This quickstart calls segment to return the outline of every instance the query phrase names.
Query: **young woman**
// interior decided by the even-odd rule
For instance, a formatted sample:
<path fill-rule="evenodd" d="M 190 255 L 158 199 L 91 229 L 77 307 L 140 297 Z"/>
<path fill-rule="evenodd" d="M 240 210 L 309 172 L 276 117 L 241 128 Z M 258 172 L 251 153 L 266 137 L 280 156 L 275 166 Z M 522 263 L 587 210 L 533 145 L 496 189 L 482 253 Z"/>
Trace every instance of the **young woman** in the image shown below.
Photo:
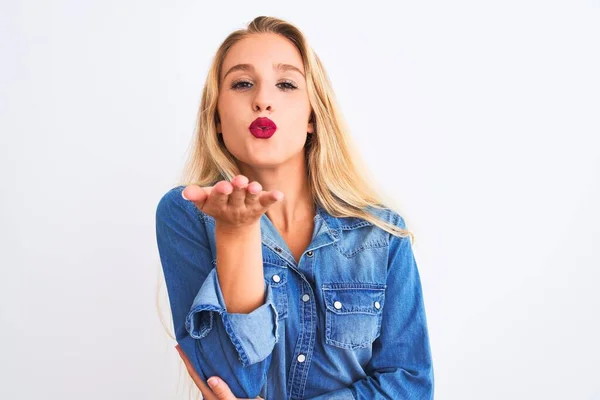
<path fill-rule="evenodd" d="M 158 247 L 168 292 L 178 350 L 205 397 L 215 396 L 205 383 L 209 377 L 220 377 L 219 392 L 226 388 L 236 397 L 272 399 L 433 399 L 433 368 L 420 277 L 412 250 L 410 234 L 401 215 L 386 206 L 361 173 L 324 68 L 298 28 L 277 18 L 257 17 L 245 29 L 231 33 L 218 49 L 204 88 L 198 118 L 196 142 L 183 184 L 171 189 L 161 199 L 156 210 L 156 230 Z"/>

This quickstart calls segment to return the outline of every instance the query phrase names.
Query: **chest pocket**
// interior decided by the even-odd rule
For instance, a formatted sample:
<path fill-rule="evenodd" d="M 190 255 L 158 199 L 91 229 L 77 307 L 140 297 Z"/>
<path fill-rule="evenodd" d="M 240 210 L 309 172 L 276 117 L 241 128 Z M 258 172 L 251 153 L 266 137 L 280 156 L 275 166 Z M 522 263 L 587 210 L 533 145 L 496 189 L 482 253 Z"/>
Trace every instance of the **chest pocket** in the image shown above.
<path fill-rule="evenodd" d="M 287 275 L 288 271 L 286 267 L 277 265 L 276 264 L 263 261 L 263 272 L 266 283 L 271 286 L 273 292 L 273 296 L 278 314 L 278 320 L 286 318 L 288 314 L 287 282 Z"/>
<path fill-rule="evenodd" d="M 337 283 L 323 284 L 322 289 L 326 308 L 325 323 L 325 342 L 330 345 L 347 349 L 367 347 L 380 335 L 383 308 L 385 297 L 385 284 L 373 283 Z"/>

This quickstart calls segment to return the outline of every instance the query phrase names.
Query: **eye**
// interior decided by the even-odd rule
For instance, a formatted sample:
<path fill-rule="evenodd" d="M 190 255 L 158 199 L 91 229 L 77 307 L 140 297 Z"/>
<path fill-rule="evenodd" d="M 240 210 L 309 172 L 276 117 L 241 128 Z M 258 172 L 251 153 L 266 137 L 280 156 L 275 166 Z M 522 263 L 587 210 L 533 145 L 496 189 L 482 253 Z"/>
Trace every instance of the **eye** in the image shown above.
<path fill-rule="evenodd" d="M 252 84 L 251 83 L 247 81 L 240 80 L 238 81 L 234 81 L 231 85 L 231 89 L 237 90 L 241 90 L 250 88 Z"/>
<path fill-rule="evenodd" d="M 249 89 L 254 85 L 250 82 L 245 80 L 238 80 L 231 83 L 230 89 L 243 91 Z M 297 86 L 291 81 L 284 81 L 280 82 L 275 85 L 283 91 L 292 91 L 297 89 Z"/>
<path fill-rule="evenodd" d="M 279 88 L 285 91 L 291 91 L 297 89 L 297 87 L 293 82 L 289 81 L 285 81 L 277 84 Z"/>

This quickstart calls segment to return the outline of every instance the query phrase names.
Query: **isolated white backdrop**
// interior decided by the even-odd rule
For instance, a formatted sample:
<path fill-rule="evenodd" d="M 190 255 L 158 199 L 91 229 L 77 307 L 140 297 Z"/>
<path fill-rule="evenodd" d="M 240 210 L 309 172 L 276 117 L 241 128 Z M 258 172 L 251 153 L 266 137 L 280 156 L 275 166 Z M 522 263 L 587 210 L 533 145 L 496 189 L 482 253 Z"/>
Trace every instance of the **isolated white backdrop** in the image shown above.
<path fill-rule="evenodd" d="M 1 257 L 0 280 L 0 399 L 178 399 L 179 359 L 158 319 L 154 298 L 159 261 L 155 243 L 154 212 L 158 201 L 177 179 L 192 135 L 203 82 L 213 53 L 226 34 L 261 14 L 287 18 L 302 29 L 325 64 L 350 127 L 374 178 L 398 201 L 411 230 L 416 234 L 415 251 L 423 282 L 436 378 L 436 399 L 600 399 L 597 364 L 600 359 L 598 312 L 600 197 L 600 10 L 596 1 L 413 2 L 320 2 L 80 1 L 3 1 L 0 12 L 0 97 Z"/>

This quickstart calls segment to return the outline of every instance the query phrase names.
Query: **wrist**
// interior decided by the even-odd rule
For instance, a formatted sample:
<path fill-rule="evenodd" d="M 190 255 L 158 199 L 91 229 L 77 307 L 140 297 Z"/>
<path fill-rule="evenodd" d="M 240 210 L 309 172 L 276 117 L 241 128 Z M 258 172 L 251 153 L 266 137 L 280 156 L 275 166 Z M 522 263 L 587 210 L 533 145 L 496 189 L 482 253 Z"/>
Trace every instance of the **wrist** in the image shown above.
<path fill-rule="evenodd" d="M 258 229 L 260 233 L 260 219 L 256 221 L 249 224 L 243 225 L 230 225 L 223 223 L 221 223 L 217 220 L 215 224 L 215 233 L 221 236 L 230 236 L 234 237 L 254 235 Z"/>

